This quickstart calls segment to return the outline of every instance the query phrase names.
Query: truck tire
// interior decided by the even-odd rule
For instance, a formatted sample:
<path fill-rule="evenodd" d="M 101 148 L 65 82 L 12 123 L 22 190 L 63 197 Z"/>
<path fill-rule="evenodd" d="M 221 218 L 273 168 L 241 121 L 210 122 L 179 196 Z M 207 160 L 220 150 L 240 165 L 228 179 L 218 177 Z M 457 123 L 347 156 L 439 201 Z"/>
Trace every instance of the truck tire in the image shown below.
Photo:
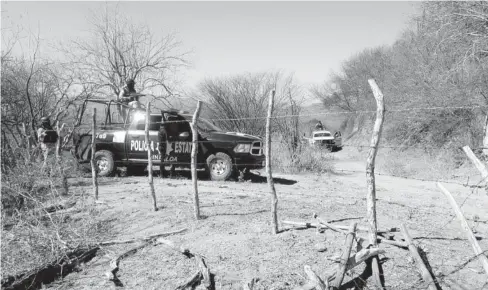
<path fill-rule="evenodd" d="M 227 180 L 232 176 L 233 172 L 233 165 L 232 158 L 228 154 L 221 152 L 217 152 L 216 154 L 212 154 L 208 157 L 206 161 L 207 165 L 207 171 L 210 176 L 210 179 L 214 181 L 223 181 Z"/>
<path fill-rule="evenodd" d="M 95 152 L 95 161 L 97 165 L 98 169 L 98 176 L 105 177 L 113 175 L 115 169 L 113 153 L 107 150 L 100 150 Z"/>

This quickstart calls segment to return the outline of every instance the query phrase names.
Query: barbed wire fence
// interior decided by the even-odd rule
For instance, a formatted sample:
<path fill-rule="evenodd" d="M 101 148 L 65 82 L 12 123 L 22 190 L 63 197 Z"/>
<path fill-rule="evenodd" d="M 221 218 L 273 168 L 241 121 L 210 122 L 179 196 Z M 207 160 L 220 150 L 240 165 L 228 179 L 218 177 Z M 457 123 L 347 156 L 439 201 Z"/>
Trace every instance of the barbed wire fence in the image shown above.
<path fill-rule="evenodd" d="M 236 121 L 257 120 L 273 120 L 291 118 L 297 118 L 325 116 L 361 114 L 373 114 L 377 112 L 376 110 L 360 110 L 358 111 L 328 111 L 319 113 L 307 114 L 294 114 L 271 116 L 246 117 L 236 118 L 215 118 L 210 120 L 214 122 Z M 469 183 L 469 176 L 466 182 L 460 182 L 449 180 L 418 178 L 383 172 L 374 172 L 375 175 L 382 176 L 386 176 L 426 182 L 439 182 L 459 185 L 472 188 L 471 192 L 463 201 L 460 206 L 462 208 L 466 201 L 481 188 L 483 188 L 487 178 L 475 183 Z M 443 150 L 447 151 L 458 150 L 462 150 L 462 146 L 455 146 L 451 145 L 443 146 L 421 146 L 417 145 L 413 146 L 403 145 L 381 145 L 375 146 L 363 144 L 348 144 L 347 142 L 341 147 L 361 149 L 365 148 L 378 150 L 382 148 L 389 149 L 399 149 L 403 150 L 408 149 L 437 150 Z M 387 114 L 407 112 L 438 111 L 487 109 L 488 106 L 480 105 L 470 105 L 468 106 L 441 106 L 417 108 L 393 109 L 386 111 Z M 435 278 L 438 282 L 443 281 L 448 281 L 450 276 L 460 271 L 470 263 L 480 257 L 486 254 L 486 251 L 471 257 L 464 262 L 454 267 L 456 269 Z M 434 229 L 421 238 L 417 239 L 421 246 L 423 241 L 446 228 L 455 219 L 455 215 L 447 222 L 438 228 Z M 359 170 L 335 169 L 334 172 L 366 174 L 366 171 Z M 193 140 L 193 144 L 211 143 L 220 142 L 233 143 L 228 141 Z M 415 287 L 428 289 L 429 285 L 421 285 L 421 283 L 415 283 Z M 167 121 L 164 123 L 180 123 L 189 122 L 189 120 L 181 120 L 177 121 Z M 287 142 L 281 139 L 270 139 L 270 143 Z M 146 126 L 155 125 L 160 125 L 162 122 L 146 122 Z M 194 165 L 204 166 L 207 164 L 194 161 Z M 488 148 L 484 147 L 477 147 L 473 150 L 483 150 Z M 472 120 L 472 118 L 459 118 L 459 120 Z M 251 166 L 256 164 L 239 164 L 243 166 Z M 294 165 L 283 166 L 284 167 L 294 168 Z M 409 117 L 409 119 L 415 119 L 415 117 Z M 233 142 L 237 145 L 239 142 Z"/>

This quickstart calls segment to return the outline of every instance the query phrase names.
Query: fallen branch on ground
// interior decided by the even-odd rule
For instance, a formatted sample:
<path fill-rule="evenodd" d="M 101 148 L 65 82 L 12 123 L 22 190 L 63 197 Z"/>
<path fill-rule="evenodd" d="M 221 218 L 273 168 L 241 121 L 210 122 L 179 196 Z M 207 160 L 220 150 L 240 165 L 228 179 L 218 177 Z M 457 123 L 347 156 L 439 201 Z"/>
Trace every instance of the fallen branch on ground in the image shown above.
<path fill-rule="evenodd" d="M 331 289 L 339 289 L 342 283 L 344 276 L 347 271 L 348 264 L 352 247 L 356 233 L 357 223 L 353 222 L 350 226 L 346 238 L 346 240 L 343 251 L 339 266 L 337 269 L 335 277 L 332 282 Z"/>
<path fill-rule="evenodd" d="M 308 283 L 303 287 L 307 289 L 312 289 L 314 288 L 318 290 L 327 290 L 329 289 L 329 285 L 327 279 L 325 282 L 312 270 L 310 266 L 306 265 L 305 264 L 304 269 L 304 270 L 307 275 L 309 279 L 309 283 Z"/>
<path fill-rule="evenodd" d="M 2 289 L 9 290 L 31 289 L 35 289 L 39 286 L 53 282 L 57 277 L 63 277 L 73 271 L 77 265 L 91 260 L 96 254 L 100 247 L 95 247 L 87 249 L 78 249 L 66 254 L 64 258 L 45 265 L 34 270 L 18 275 L 14 277 L 10 276 L 2 279 L 1 286 L 2 284 Z"/>
<path fill-rule="evenodd" d="M 197 263 L 197 267 L 199 268 L 198 272 L 194 275 L 186 282 L 175 289 L 177 290 L 190 289 L 194 289 L 194 286 L 199 285 L 197 284 L 204 285 L 205 289 L 212 290 L 216 288 L 212 279 L 210 271 L 204 259 L 201 255 L 193 253 L 188 249 L 181 245 L 177 245 L 172 241 L 161 238 L 155 240 L 155 244 L 162 244 L 167 246 L 171 248 L 171 249 L 184 255 L 188 258 L 194 257 Z"/>
<path fill-rule="evenodd" d="M 111 269 L 107 272 L 105 274 L 109 280 L 114 281 L 114 282 L 119 280 L 116 275 L 119 269 L 119 264 L 121 260 L 135 254 L 138 251 L 143 248 L 151 244 L 151 243 L 147 242 L 145 243 L 140 245 L 127 251 L 115 258 L 111 260 L 110 265 Z"/>
<path fill-rule="evenodd" d="M 60 210 L 67 209 L 73 207 L 76 203 L 76 201 L 66 201 L 61 203 L 45 207 L 42 210 L 48 213 L 52 213 L 57 211 Z"/>
<path fill-rule="evenodd" d="M 116 275 L 119 269 L 119 264 L 121 260 L 125 258 L 134 254 L 141 249 L 151 244 L 151 242 L 159 237 L 171 235 L 183 232 L 187 230 L 186 228 L 182 229 L 176 231 L 164 233 L 157 234 L 148 236 L 141 239 L 134 239 L 122 241 L 109 241 L 100 243 L 101 246 L 105 246 L 117 244 L 123 244 L 137 242 L 142 242 L 144 243 L 127 251 L 122 254 L 111 260 L 110 265 L 110 270 L 105 273 L 108 279 L 117 283 L 118 279 Z"/>
<path fill-rule="evenodd" d="M 115 240 L 102 242 L 98 245 L 103 246 L 107 246 L 119 244 L 125 244 L 139 242 L 147 242 L 151 240 L 166 236 L 177 234 L 187 231 L 187 228 L 186 228 L 175 231 L 151 235 L 140 239 L 119 240 Z"/>
<path fill-rule="evenodd" d="M 316 218 L 318 222 L 319 223 L 305 222 L 287 221 L 285 220 L 281 223 L 285 224 L 304 227 L 308 228 L 312 227 L 319 228 L 319 227 L 324 228 L 329 228 L 335 231 L 344 233 L 348 231 L 348 226 L 340 225 L 334 225 L 324 221 L 317 217 Z M 388 229 L 378 230 L 377 233 L 380 234 L 394 232 L 399 232 L 398 228 L 392 228 Z M 358 227 L 357 231 L 362 231 L 366 232 L 370 230 L 369 229 L 365 227 Z"/>

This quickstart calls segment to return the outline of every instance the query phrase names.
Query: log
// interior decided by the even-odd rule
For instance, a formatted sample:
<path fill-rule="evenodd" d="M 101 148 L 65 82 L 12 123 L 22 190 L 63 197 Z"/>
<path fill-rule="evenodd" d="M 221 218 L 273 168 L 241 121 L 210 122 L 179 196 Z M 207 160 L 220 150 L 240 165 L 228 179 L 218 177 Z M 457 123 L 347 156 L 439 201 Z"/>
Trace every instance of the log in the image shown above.
<path fill-rule="evenodd" d="M 93 108 L 92 127 L 92 134 L 91 155 L 91 165 L 92 173 L 93 193 L 96 201 L 97 199 L 98 201 L 98 186 L 97 173 L 98 169 L 95 161 L 96 145 L 96 108 Z"/>
<path fill-rule="evenodd" d="M 156 197 L 153 180 L 153 173 L 152 166 L 153 168 L 152 157 L 152 149 L 151 147 L 152 143 L 149 137 L 150 117 L 150 106 L 151 104 L 148 100 L 146 107 L 145 133 L 145 143 L 147 148 L 148 156 L 148 164 L 147 168 L 148 172 L 148 181 L 151 195 L 153 203 L 153 210 L 156 211 L 158 210 Z"/>
<path fill-rule="evenodd" d="M 197 101 L 197 107 L 194 113 L 192 120 L 190 124 L 192 132 L 192 140 L 191 163 L 191 171 L 192 181 L 194 192 L 194 215 L 196 220 L 200 220 L 200 216 L 199 197 L 198 193 L 197 174 L 197 165 L 198 143 L 198 130 L 197 124 L 201 108 L 201 101 Z"/>
<path fill-rule="evenodd" d="M 331 289 L 336 290 L 340 287 L 344 278 L 344 276 L 347 270 L 347 266 L 355 235 L 357 224 L 356 222 L 353 222 L 350 227 L 348 234 L 347 232 L 346 240 L 343 251 L 340 261 L 340 264 L 336 273 L 336 277 L 335 278 L 331 284 Z"/>
<path fill-rule="evenodd" d="M 296 226 L 304 227 L 308 228 L 315 227 L 315 228 L 324 227 L 321 224 L 317 223 L 301 222 L 289 221 L 283 220 L 282 223 L 285 224 Z"/>
<path fill-rule="evenodd" d="M 314 285 L 314 288 L 318 290 L 328 290 L 329 288 L 328 281 L 326 280 L 328 282 L 325 282 L 312 270 L 310 266 L 306 265 L 304 266 L 304 270 L 308 277 L 310 281 L 310 284 Z"/>
<path fill-rule="evenodd" d="M 385 107 L 384 106 L 383 94 L 377 85 L 374 79 L 369 79 L 368 82 L 371 88 L 377 104 L 376 118 L 373 130 L 370 149 L 368 153 L 366 164 L 367 196 L 367 216 L 370 229 L 369 240 L 373 247 L 377 247 L 377 230 L 376 207 L 376 200 L 375 177 L 374 173 L 375 165 L 375 160 L 382 131 Z M 379 263 L 377 258 L 373 257 L 372 262 L 373 278 L 377 287 L 383 289 L 384 289 L 380 274 Z"/>
<path fill-rule="evenodd" d="M 313 217 L 318 221 L 319 221 L 319 224 L 324 226 L 328 228 L 337 232 L 343 232 L 343 230 L 334 225 L 328 223 L 322 220 L 318 217 L 316 213 L 313 213 Z"/>
<path fill-rule="evenodd" d="M 321 228 L 326 227 L 331 229 L 337 232 L 342 232 L 343 234 L 346 230 L 347 232 L 348 227 L 341 225 L 334 225 L 317 218 L 318 222 L 319 223 L 303 222 L 289 221 L 283 220 L 282 223 L 285 224 L 302 227 L 311 228 L 311 227 L 316 228 Z M 379 230 L 376 232 L 381 233 L 398 232 L 398 228 L 390 228 L 392 229 Z M 364 227 L 357 227 L 361 230 L 356 230 L 359 231 L 365 231 L 365 232 L 369 231 L 369 229 Z M 378 237 L 378 239 L 385 239 L 382 237 Z"/>
<path fill-rule="evenodd" d="M 43 285 L 48 284 L 56 280 L 57 278 L 65 276 L 73 271 L 78 264 L 87 262 L 94 257 L 99 249 L 99 247 L 92 247 L 88 249 L 77 249 L 67 254 L 60 260 L 56 260 L 43 266 L 28 272 L 15 276 L 16 277 L 11 276 L 3 278 L 1 284 L 3 289 L 8 290 L 35 289 L 39 288 Z"/>
<path fill-rule="evenodd" d="M 465 146 L 464 145 L 463 150 L 467 156 L 475 166 L 481 174 L 482 177 L 485 182 L 488 177 L 488 171 L 485 165 L 478 159 L 469 146 Z M 486 148 L 482 151 L 486 152 Z"/>
<path fill-rule="evenodd" d="M 374 256 L 376 256 L 380 254 L 384 254 L 385 252 L 384 250 L 377 248 L 372 248 L 370 249 L 364 249 L 350 256 L 347 262 L 347 267 L 346 272 L 358 266 L 370 258 Z M 328 274 L 327 273 L 328 281 L 333 281 L 336 277 L 336 272 L 338 271 L 334 271 Z"/>
<path fill-rule="evenodd" d="M 441 183 L 437 183 L 437 186 L 441 191 L 447 198 L 451 206 L 454 210 L 469 241 L 470 242 L 475 254 L 479 256 L 479 260 L 488 276 L 488 258 L 483 252 L 478 242 L 464 216 L 461 210 L 457 204 L 455 200 L 451 194 Z"/>
<path fill-rule="evenodd" d="M 431 274 L 424 263 L 420 255 L 416 246 L 414 245 L 413 240 L 410 236 L 405 225 L 406 224 L 401 224 L 401 229 L 406 241 L 407 241 L 409 250 L 417 265 L 421 273 L 423 279 L 427 284 L 429 290 L 436 290 L 437 288 L 433 278 Z"/>
<path fill-rule="evenodd" d="M 269 100 L 267 116 L 266 123 L 266 146 L 265 150 L 267 182 L 268 184 L 271 196 L 271 208 L 272 220 L 273 226 L 272 231 L 273 235 L 278 233 L 278 219 L 277 214 L 278 198 L 276 192 L 272 175 L 271 160 L 271 120 L 273 109 L 275 93 L 275 90 L 272 90 Z"/>
<path fill-rule="evenodd" d="M 137 242 L 147 242 L 158 238 L 172 235 L 182 233 L 188 230 L 189 229 L 186 228 L 178 230 L 175 231 L 162 233 L 151 235 L 144 237 L 141 239 L 118 240 L 105 241 L 98 244 L 101 246 L 107 246 L 119 244 L 125 244 Z"/>

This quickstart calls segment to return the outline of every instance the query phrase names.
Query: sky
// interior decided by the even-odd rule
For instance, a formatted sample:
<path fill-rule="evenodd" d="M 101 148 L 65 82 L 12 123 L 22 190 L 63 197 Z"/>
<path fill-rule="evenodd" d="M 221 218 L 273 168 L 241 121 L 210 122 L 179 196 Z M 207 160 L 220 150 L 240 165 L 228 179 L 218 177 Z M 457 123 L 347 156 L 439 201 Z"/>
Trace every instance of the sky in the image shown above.
<path fill-rule="evenodd" d="M 186 85 L 192 87 L 205 77 L 213 77 L 233 75 L 245 72 L 258 72 L 280 69 L 293 74 L 303 84 L 316 84 L 326 81 L 331 72 L 340 70 L 341 63 L 365 48 L 393 44 L 407 26 L 411 16 L 415 11 L 416 2 L 385 1 L 369 2 L 364 1 L 282 2 L 275 1 L 267 2 L 202 2 L 183 2 L 128 1 L 114 2 L 86 1 L 81 2 L 69 1 L 41 2 L 1 1 L 2 29 L 18 24 L 27 30 L 38 31 L 44 42 L 57 42 L 69 39 L 86 37 L 90 28 L 88 20 L 93 12 L 117 5 L 120 12 L 128 16 L 136 23 L 146 24 L 157 37 L 174 31 L 183 45 L 182 50 L 193 50 L 190 59 L 192 66 L 185 74 Z"/>

